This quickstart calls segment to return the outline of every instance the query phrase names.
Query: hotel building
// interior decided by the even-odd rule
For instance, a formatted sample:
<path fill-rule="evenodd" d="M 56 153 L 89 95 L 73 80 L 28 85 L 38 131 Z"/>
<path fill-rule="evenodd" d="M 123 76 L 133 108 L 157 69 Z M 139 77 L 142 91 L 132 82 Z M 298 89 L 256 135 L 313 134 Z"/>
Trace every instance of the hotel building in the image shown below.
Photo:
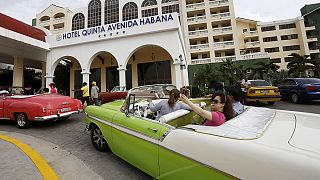
<path fill-rule="evenodd" d="M 45 72 L 46 84 L 53 82 L 55 68 L 59 62 L 63 61 L 70 64 L 71 71 L 70 76 L 70 92 L 73 97 L 72 90 L 80 87 L 82 82 L 97 81 L 98 86 L 104 91 L 118 85 L 125 86 L 129 88 L 145 84 L 160 83 L 173 83 L 179 87 L 189 85 L 188 68 L 195 70 L 198 65 L 210 63 L 218 63 L 228 59 L 247 62 L 251 64 L 256 60 L 269 58 L 283 69 L 293 59 L 288 55 L 295 53 L 302 55 L 319 54 L 319 49 L 313 44 L 319 40 L 311 34 L 316 28 L 304 22 L 302 17 L 287 20 L 268 22 L 261 22 L 240 18 L 235 18 L 233 0 L 137 0 L 133 1 L 125 0 L 90 0 L 85 7 L 73 10 L 69 8 L 52 5 L 37 15 L 32 24 L 43 30 L 46 34 L 46 67 Z"/>

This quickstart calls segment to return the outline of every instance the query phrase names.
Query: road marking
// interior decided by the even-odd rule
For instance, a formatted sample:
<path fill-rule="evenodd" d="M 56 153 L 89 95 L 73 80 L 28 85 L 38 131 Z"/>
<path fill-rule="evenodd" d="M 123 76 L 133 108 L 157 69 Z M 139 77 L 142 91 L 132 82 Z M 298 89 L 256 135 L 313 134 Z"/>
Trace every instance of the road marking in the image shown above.
<path fill-rule="evenodd" d="M 58 176 L 48 164 L 43 157 L 34 150 L 31 147 L 24 143 L 16 139 L 3 135 L 0 134 L 0 139 L 4 140 L 13 144 L 22 150 L 33 162 L 38 169 L 40 173 L 45 180 L 59 180 L 59 178 Z"/>

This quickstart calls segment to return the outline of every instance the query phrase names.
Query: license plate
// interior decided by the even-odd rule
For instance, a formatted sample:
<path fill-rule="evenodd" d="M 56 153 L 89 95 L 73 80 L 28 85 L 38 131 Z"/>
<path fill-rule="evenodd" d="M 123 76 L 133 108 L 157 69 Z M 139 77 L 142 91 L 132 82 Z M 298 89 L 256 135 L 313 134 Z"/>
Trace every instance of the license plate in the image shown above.
<path fill-rule="evenodd" d="M 269 93 L 269 90 L 261 90 L 261 93 Z"/>
<path fill-rule="evenodd" d="M 69 108 L 65 108 L 61 109 L 61 112 L 66 112 L 71 110 L 70 106 Z"/>

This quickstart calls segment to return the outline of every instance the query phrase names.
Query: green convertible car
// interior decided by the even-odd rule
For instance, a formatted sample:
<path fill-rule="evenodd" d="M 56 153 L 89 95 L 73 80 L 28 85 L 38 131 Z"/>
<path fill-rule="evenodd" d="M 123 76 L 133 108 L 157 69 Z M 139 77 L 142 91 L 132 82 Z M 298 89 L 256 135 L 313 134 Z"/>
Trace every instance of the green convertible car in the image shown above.
<path fill-rule="evenodd" d="M 179 110 L 163 116 L 155 122 L 156 113 L 151 112 L 148 108 L 148 103 L 142 92 L 136 94 L 131 91 L 125 100 L 115 101 L 99 106 L 87 106 L 86 111 L 86 127 L 90 134 L 93 145 L 100 151 L 110 151 L 146 173 L 157 179 L 320 179 L 320 141 L 309 137 L 320 137 L 320 115 L 297 112 L 285 111 L 254 107 L 247 107 L 244 113 L 218 127 L 202 126 L 200 118 L 191 111 Z M 209 104 L 206 99 L 197 99 L 193 101 L 198 103 L 203 101 Z M 155 97 L 160 97 L 165 92 L 161 92 Z M 156 99 L 155 104 L 163 99 Z M 157 90 L 151 93 L 159 93 Z"/>

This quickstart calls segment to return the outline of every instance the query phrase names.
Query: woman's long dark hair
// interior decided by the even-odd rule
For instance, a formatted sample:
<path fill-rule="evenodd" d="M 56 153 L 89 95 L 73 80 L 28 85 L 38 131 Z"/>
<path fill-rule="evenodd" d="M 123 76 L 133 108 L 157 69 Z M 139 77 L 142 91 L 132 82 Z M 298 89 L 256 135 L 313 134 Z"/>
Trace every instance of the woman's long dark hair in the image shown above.
<path fill-rule="evenodd" d="M 221 100 L 221 103 L 225 103 L 223 110 L 223 112 L 226 118 L 226 122 L 227 121 L 233 118 L 234 117 L 234 113 L 233 109 L 232 102 L 231 98 L 223 92 L 217 92 L 212 96 L 211 100 L 212 100 L 217 96 L 219 96 Z"/>
<path fill-rule="evenodd" d="M 169 94 L 169 98 L 168 103 L 171 108 L 174 108 L 175 104 L 179 98 L 180 96 L 180 91 L 178 89 L 175 89 L 171 90 Z"/>

